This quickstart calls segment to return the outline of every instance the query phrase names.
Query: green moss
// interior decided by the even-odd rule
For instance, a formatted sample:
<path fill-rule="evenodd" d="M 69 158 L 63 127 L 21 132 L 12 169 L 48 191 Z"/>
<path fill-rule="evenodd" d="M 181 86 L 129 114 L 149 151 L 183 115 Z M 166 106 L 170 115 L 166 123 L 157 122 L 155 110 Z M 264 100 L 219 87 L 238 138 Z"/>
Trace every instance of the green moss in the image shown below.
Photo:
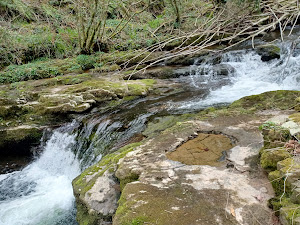
<path fill-rule="evenodd" d="M 285 206 L 280 209 L 280 217 L 284 220 L 288 222 L 288 224 L 294 225 L 299 223 L 295 223 L 295 219 L 298 218 L 300 218 L 300 205 L 298 204 L 290 204 L 286 206 Z"/>
<path fill-rule="evenodd" d="M 279 215 L 280 208 L 288 205 L 291 204 L 290 198 L 282 197 L 280 200 L 280 197 L 274 197 L 276 198 L 272 198 L 269 200 L 269 204 L 271 208 L 272 208 L 276 215 L 276 216 L 280 216 Z"/>
<path fill-rule="evenodd" d="M 258 47 L 264 49 L 264 50 L 269 52 L 273 54 L 279 54 L 280 56 L 280 52 L 281 50 L 278 46 L 274 45 L 263 45 L 261 46 Z"/>
<path fill-rule="evenodd" d="M 268 177 L 272 185 L 275 192 L 276 196 L 280 196 L 282 195 L 284 190 L 284 185 L 285 187 L 285 196 L 290 196 L 291 186 L 287 181 L 286 183 L 285 176 L 280 173 L 280 171 L 276 170 L 269 173 Z"/>
<path fill-rule="evenodd" d="M 162 134 L 171 133 L 177 133 L 178 131 L 182 131 L 192 129 L 193 125 L 194 124 L 189 121 L 185 122 L 175 122 L 177 123 L 173 126 L 164 130 L 161 132 Z"/>
<path fill-rule="evenodd" d="M 83 70 L 87 70 L 93 68 L 94 68 L 94 64 L 96 63 L 96 59 L 95 56 L 85 55 L 81 55 L 77 56 L 76 60 L 79 65 L 80 65 Z"/>
<path fill-rule="evenodd" d="M 136 218 L 135 218 L 131 221 L 130 225 L 142 225 L 147 221 L 147 217 L 145 216 L 140 216 Z"/>
<path fill-rule="evenodd" d="M 267 148 L 271 148 L 282 147 L 284 144 L 286 142 L 292 138 L 292 137 L 289 130 L 281 127 L 281 126 L 276 125 L 268 128 L 264 128 L 266 126 L 261 126 L 263 127 L 262 133 L 264 137 L 264 147 Z"/>
<path fill-rule="evenodd" d="M 116 71 L 121 69 L 121 67 L 119 65 L 115 64 L 110 65 L 106 65 L 102 66 L 101 64 L 97 66 L 91 71 L 94 72 L 104 73 Z"/>
<path fill-rule="evenodd" d="M 143 136 L 144 135 L 148 137 L 152 137 L 159 134 L 162 131 L 175 125 L 179 122 L 182 122 L 193 118 L 193 115 L 191 114 L 183 114 L 185 115 L 175 116 L 168 116 L 156 118 L 155 120 L 149 123 L 148 123 L 146 128 L 143 132 Z"/>
<path fill-rule="evenodd" d="M 130 225 L 135 222 L 139 222 L 143 224 L 154 224 L 161 225 L 170 224 L 174 225 L 191 224 L 197 224 L 199 217 L 204 221 L 210 221 L 211 218 L 215 217 L 216 213 L 222 210 L 220 202 L 226 203 L 226 195 L 220 190 L 213 190 L 211 194 L 218 198 L 218 203 L 214 203 L 211 198 L 209 199 L 205 198 L 204 194 L 200 193 L 193 189 L 185 186 L 183 189 L 181 185 L 172 185 L 167 188 L 158 188 L 152 185 L 143 184 L 144 183 L 137 182 L 126 185 L 122 192 L 121 197 L 118 203 L 119 206 L 113 219 L 113 225 Z M 226 221 L 230 224 L 235 224 L 234 218 L 228 218 Z M 217 214 L 221 217 L 225 219 L 225 214 Z M 175 209 L 172 207 L 176 207 L 176 213 L 172 213 Z"/>
<path fill-rule="evenodd" d="M 80 195 L 84 195 L 94 184 L 97 178 L 101 176 L 108 170 L 112 168 L 115 170 L 117 169 L 116 166 L 120 159 L 124 157 L 127 153 L 133 150 L 133 149 L 141 144 L 139 141 L 138 143 L 136 143 L 130 144 L 122 148 L 115 152 L 105 156 L 96 164 L 88 168 L 84 171 L 76 178 L 72 182 L 75 193 L 79 194 Z M 96 172 L 96 176 L 95 176 L 88 182 L 87 183 L 85 179 L 87 175 L 95 174 Z"/>
<path fill-rule="evenodd" d="M 127 84 L 129 93 L 132 95 L 145 95 L 153 86 L 156 82 L 155 80 L 151 79 L 142 79 L 144 80 L 139 80 L 133 83 L 132 82 Z"/>
<path fill-rule="evenodd" d="M 291 118 L 294 122 L 299 123 L 300 123 L 300 113 L 295 113 L 289 116 L 289 118 Z M 300 111 L 299 109 L 298 111 Z"/>
<path fill-rule="evenodd" d="M 127 174 L 125 178 L 121 179 L 120 180 L 120 185 L 121 191 L 123 190 L 126 185 L 127 184 L 138 180 L 139 178 L 139 174 L 131 173 L 132 174 Z"/>
<path fill-rule="evenodd" d="M 146 86 L 151 87 L 158 82 L 152 79 L 141 79 L 143 80 L 139 80 L 146 85 Z"/>
<path fill-rule="evenodd" d="M 99 219 L 97 214 L 95 213 L 89 213 L 87 208 L 82 204 L 78 201 L 76 203 L 77 210 L 76 219 L 80 225 L 97 225 Z"/>
<path fill-rule="evenodd" d="M 279 109 L 284 110 L 293 108 L 296 104 L 295 103 L 295 99 L 300 96 L 300 92 L 298 91 L 290 91 L 281 90 L 277 91 L 274 91 L 263 93 L 259 95 L 254 95 L 245 97 L 232 103 L 230 106 L 231 109 L 238 108 L 242 107 L 248 109 L 260 110 L 273 109 Z"/>
<path fill-rule="evenodd" d="M 275 149 L 266 149 L 262 151 L 260 162 L 262 167 L 267 170 L 272 170 L 270 171 L 276 170 L 278 162 L 291 157 L 291 153 L 287 152 L 285 148 L 277 148 Z"/>
<path fill-rule="evenodd" d="M 135 100 L 136 99 L 140 97 L 138 96 L 126 96 L 121 99 L 108 101 L 110 102 L 107 105 L 109 108 L 118 106 L 126 102 Z"/>
<path fill-rule="evenodd" d="M 300 163 L 299 163 L 293 158 L 288 158 L 282 161 L 278 162 L 277 167 L 282 173 L 289 173 L 300 172 Z"/>

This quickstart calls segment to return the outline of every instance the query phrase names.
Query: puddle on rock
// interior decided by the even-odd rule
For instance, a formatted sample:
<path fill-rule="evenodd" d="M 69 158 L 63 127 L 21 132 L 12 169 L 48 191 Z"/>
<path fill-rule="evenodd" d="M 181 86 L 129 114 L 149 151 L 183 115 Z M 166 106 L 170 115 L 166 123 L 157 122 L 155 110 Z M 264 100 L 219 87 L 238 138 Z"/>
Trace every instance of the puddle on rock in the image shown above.
<path fill-rule="evenodd" d="M 228 137 L 224 135 L 220 134 L 213 134 L 199 133 L 197 137 L 193 139 L 188 141 L 177 148 L 175 151 L 167 153 L 167 158 L 174 161 L 178 161 L 184 164 L 189 165 L 205 165 L 216 166 L 221 164 L 220 159 L 224 158 L 225 151 L 229 150 L 233 147 L 232 140 Z"/>

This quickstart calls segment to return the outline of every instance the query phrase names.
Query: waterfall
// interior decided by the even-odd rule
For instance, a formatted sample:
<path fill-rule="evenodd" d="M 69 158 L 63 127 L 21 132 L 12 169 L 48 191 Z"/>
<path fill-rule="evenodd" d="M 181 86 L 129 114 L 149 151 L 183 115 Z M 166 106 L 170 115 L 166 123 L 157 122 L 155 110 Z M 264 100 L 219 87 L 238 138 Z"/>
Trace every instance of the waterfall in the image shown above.
<path fill-rule="evenodd" d="M 0 175 L 0 225 L 73 225 L 77 224 L 75 217 L 76 212 L 71 181 L 84 169 L 100 160 L 102 156 L 130 142 L 133 137 L 135 142 L 142 137 L 141 133 L 145 128 L 147 121 L 162 116 L 178 113 L 198 110 L 218 104 L 229 103 L 246 96 L 274 90 L 299 90 L 300 74 L 300 50 L 291 52 L 291 41 L 280 44 L 281 52 L 281 59 L 275 59 L 268 62 L 263 62 L 258 54 L 252 50 L 237 50 L 228 52 L 214 58 L 209 58 L 200 64 L 196 63 L 190 67 L 189 86 L 182 92 L 159 97 L 149 97 L 126 103 L 111 111 L 95 113 L 94 111 L 75 122 L 55 130 L 50 138 L 45 144 L 41 155 L 21 171 Z"/>
<path fill-rule="evenodd" d="M 0 175 L 0 225 L 44 225 L 67 224 L 69 225 L 76 224 L 75 218 L 74 199 L 71 182 L 76 176 L 80 174 L 80 166 L 78 160 L 71 150 L 75 143 L 75 135 L 70 134 L 61 129 L 55 131 L 47 142 L 44 150 L 40 157 L 33 162 L 21 171 L 14 172 L 9 174 Z"/>
<path fill-rule="evenodd" d="M 42 154 L 35 160 L 21 171 L 0 175 L 0 225 L 76 225 L 75 216 L 76 212 L 72 186 L 72 180 L 81 173 L 81 171 L 100 160 L 103 154 L 107 154 L 107 151 L 115 149 L 121 146 L 136 134 L 140 134 L 143 130 L 148 117 L 154 113 L 141 113 L 141 115 L 118 109 L 103 115 L 97 114 L 80 118 L 78 122 L 75 121 L 54 131 L 51 137 L 45 144 Z M 139 109 L 138 105 L 133 111 Z"/>
<path fill-rule="evenodd" d="M 292 42 L 288 41 L 277 45 L 281 48 L 281 59 L 274 59 L 268 62 L 263 62 L 260 55 L 259 55 L 253 50 L 240 50 L 227 52 L 220 57 L 220 64 L 216 64 L 210 60 L 199 65 L 193 65 L 190 76 L 190 84 L 197 89 L 210 88 L 209 94 L 203 99 L 195 98 L 189 101 L 182 102 L 176 105 L 178 108 L 183 110 L 186 109 L 195 110 L 223 103 L 230 103 L 245 96 L 260 94 L 267 91 L 280 90 L 298 90 L 299 86 L 300 76 L 299 72 L 300 68 L 300 55 L 298 51 L 291 52 L 291 48 Z M 223 69 L 227 69 L 227 73 L 220 76 L 215 69 L 223 65 Z"/>

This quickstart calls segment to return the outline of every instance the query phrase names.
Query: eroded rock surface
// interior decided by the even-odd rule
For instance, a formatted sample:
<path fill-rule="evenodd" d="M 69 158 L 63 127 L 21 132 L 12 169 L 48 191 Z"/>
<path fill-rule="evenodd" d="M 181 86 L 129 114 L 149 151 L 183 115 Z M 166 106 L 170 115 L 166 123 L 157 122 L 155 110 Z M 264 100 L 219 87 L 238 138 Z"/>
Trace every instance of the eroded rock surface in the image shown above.
<path fill-rule="evenodd" d="M 121 195 L 116 211 L 111 218 L 113 225 L 126 224 L 154 224 L 169 225 L 196 224 L 202 225 L 211 224 L 232 224 L 249 225 L 254 223 L 270 225 L 279 224 L 277 218 L 268 206 L 268 202 L 274 195 L 274 191 L 265 173 L 259 166 L 259 152 L 264 143 L 263 136 L 258 127 L 268 119 L 276 115 L 290 115 L 293 111 L 282 111 L 286 109 L 291 109 L 295 99 L 299 96 L 299 92 L 288 92 L 278 91 L 245 98 L 234 103 L 227 108 L 218 110 L 210 109 L 193 116 L 188 116 L 182 121 L 183 116 L 179 116 L 180 120 L 174 122 L 175 118 L 167 118 L 159 123 L 150 124 L 148 129 L 143 133 L 149 137 L 137 146 L 132 148 L 116 160 L 113 168 L 109 170 L 119 180 Z M 224 162 L 216 162 L 220 157 L 211 157 L 206 155 L 207 149 L 211 150 L 210 143 L 197 143 L 198 139 L 203 141 L 211 135 L 221 135 L 226 138 L 218 144 L 222 147 L 216 152 L 222 153 L 221 149 L 227 149 Z M 88 190 L 83 191 L 74 182 L 80 184 L 84 187 L 92 187 L 93 183 L 81 182 L 88 178 L 87 173 L 91 172 L 95 178 L 103 175 L 102 165 L 100 169 L 93 168 L 85 172 L 73 182 L 75 194 L 80 189 L 82 197 Z M 194 148 L 202 152 L 196 157 L 204 161 L 209 161 L 208 165 L 199 165 L 193 161 L 190 166 L 184 159 L 189 150 Z M 79 208 L 78 214 L 84 213 L 86 217 L 93 214 L 88 210 L 84 211 Z M 268 100 L 279 97 L 280 101 L 272 103 L 269 108 Z M 169 157 L 177 151 L 185 151 L 181 156 Z M 281 96 L 292 97 L 290 103 Z M 86 209 L 90 209 L 90 204 L 85 204 Z M 275 161 L 271 161 L 269 165 L 274 166 Z M 188 145 L 191 141 L 193 148 Z M 274 110 L 277 104 L 279 109 Z M 80 223 L 84 224 L 95 224 L 93 223 Z M 98 163 L 105 163 L 105 160 Z M 294 200 L 298 201 L 295 195 Z"/>
<path fill-rule="evenodd" d="M 229 138 L 221 134 L 209 134 L 199 133 L 196 138 L 189 141 L 180 146 L 174 151 L 166 154 L 168 158 L 174 161 L 178 161 L 184 164 L 189 165 L 217 165 L 219 161 L 225 160 L 226 155 L 226 151 L 233 147 L 232 142 Z"/>
<path fill-rule="evenodd" d="M 53 78 L 31 81 L 19 82 L 7 85 L 2 85 L 3 92 L 0 93 L 0 134 L 1 138 L 0 145 L 0 155 L 10 155 L 30 153 L 30 147 L 40 140 L 44 128 L 49 126 L 53 127 L 58 126 L 73 119 L 77 114 L 86 112 L 97 106 L 111 108 L 133 99 L 145 96 L 157 90 L 162 93 L 174 90 L 167 81 L 161 82 L 151 79 L 133 80 L 126 81 L 115 75 L 99 76 L 99 74 L 79 74 L 75 75 L 60 76 Z"/>
<path fill-rule="evenodd" d="M 138 181 L 126 185 L 123 191 L 118 210 L 113 220 L 114 224 L 126 224 L 139 219 L 144 222 L 155 222 L 159 224 L 251 224 L 252 220 L 251 213 L 254 213 L 262 224 L 271 224 L 270 218 L 272 213 L 267 209 L 267 201 L 272 194 L 264 176 L 257 171 L 253 174 L 254 169 L 245 160 L 249 157 L 258 154 L 259 148 L 248 143 L 246 136 L 255 143 L 262 141 L 262 137 L 258 131 L 254 132 L 246 128 L 240 128 L 239 124 L 228 118 L 226 123 L 216 128 L 214 121 L 207 123 L 199 121 L 187 122 L 165 130 L 160 137 L 148 141 L 138 149 L 127 154 L 125 158 L 120 161 L 116 175 L 120 180 L 126 179 L 128 174 L 139 174 Z M 166 153 L 171 152 L 199 131 L 211 131 L 214 130 L 237 138 L 237 146 L 230 151 L 239 151 L 241 154 L 226 161 L 228 165 L 233 165 L 233 168 L 226 168 L 226 163 L 220 166 L 188 165 L 167 159 Z M 231 142 L 227 140 L 224 144 L 225 149 L 230 148 Z M 171 215 L 177 219 L 170 219 Z M 154 196 L 155 201 L 151 200 Z"/>

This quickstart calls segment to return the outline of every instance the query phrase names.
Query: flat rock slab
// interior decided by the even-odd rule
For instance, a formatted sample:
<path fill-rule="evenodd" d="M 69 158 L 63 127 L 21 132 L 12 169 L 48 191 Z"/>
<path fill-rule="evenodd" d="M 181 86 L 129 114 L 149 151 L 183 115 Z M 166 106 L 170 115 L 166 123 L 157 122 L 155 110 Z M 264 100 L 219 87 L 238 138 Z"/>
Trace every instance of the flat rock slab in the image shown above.
<path fill-rule="evenodd" d="M 249 116 L 216 118 L 206 122 L 197 120 L 180 123 L 166 130 L 162 131 L 158 137 L 150 139 L 119 161 L 119 165 L 116 175 L 120 180 L 125 180 L 134 173 L 138 176 L 138 180 L 127 184 L 123 190 L 117 211 L 113 219 L 113 225 L 126 224 L 148 224 L 175 225 L 189 224 L 202 225 L 233 225 L 238 224 L 243 225 L 258 224 L 273 225 L 275 220 L 272 212 L 268 207 L 268 201 L 274 194 L 271 186 L 265 174 L 258 166 L 258 154 L 263 142 L 263 138 L 258 129 L 259 124 L 266 120 L 266 116 L 255 116 Z M 224 162 L 216 162 L 226 149 L 228 154 Z M 233 137 L 235 141 L 235 147 L 229 137 Z M 232 165 L 227 168 L 228 163 Z"/>

